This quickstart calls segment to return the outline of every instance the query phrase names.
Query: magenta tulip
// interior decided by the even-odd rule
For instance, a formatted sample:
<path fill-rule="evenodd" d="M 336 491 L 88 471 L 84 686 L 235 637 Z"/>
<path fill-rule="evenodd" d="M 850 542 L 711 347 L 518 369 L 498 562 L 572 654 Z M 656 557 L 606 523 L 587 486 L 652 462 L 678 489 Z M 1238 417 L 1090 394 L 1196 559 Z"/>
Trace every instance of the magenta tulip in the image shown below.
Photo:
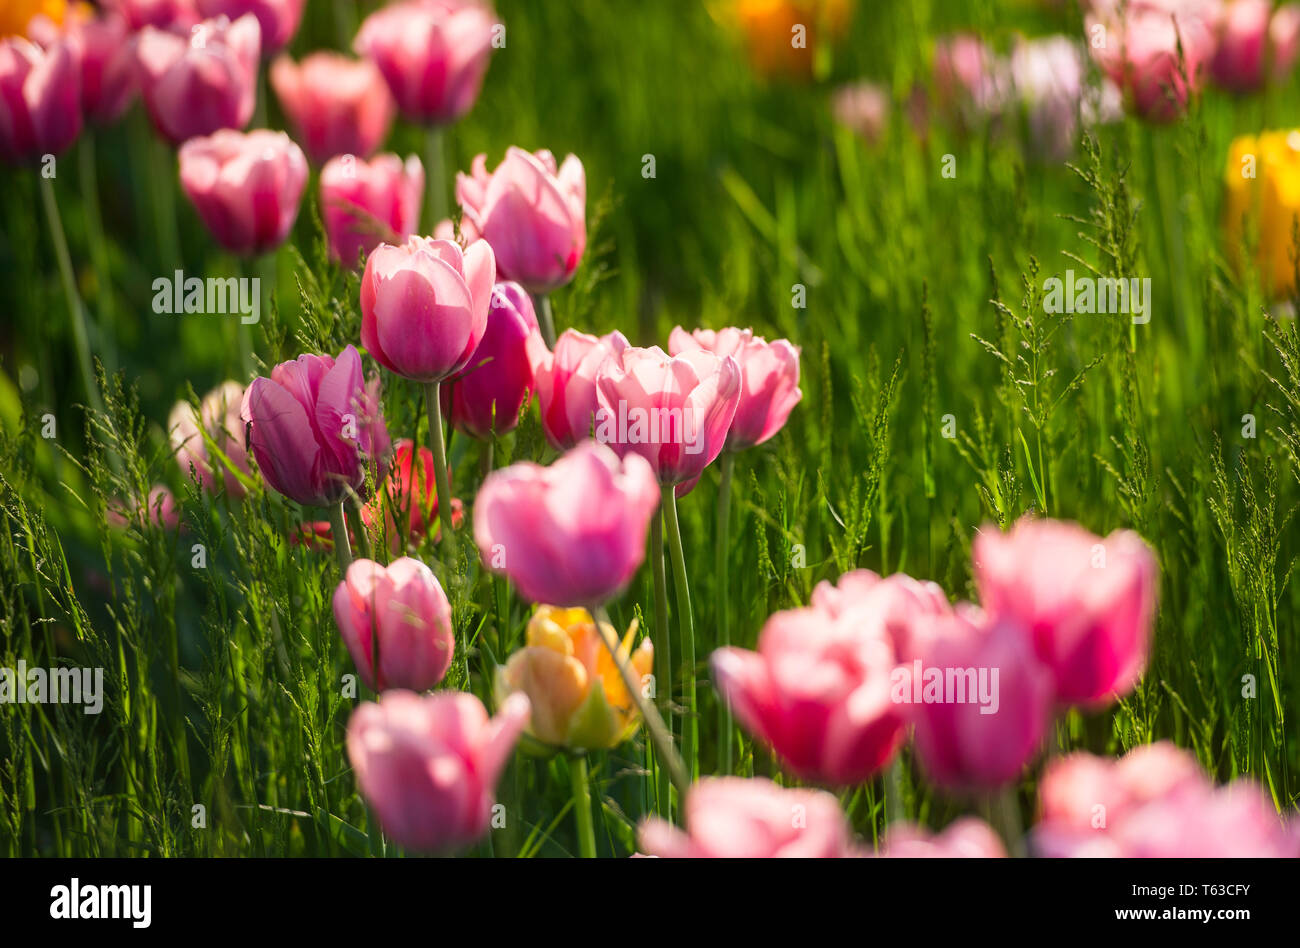
<path fill-rule="evenodd" d="M 815 789 L 786 789 L 764 778 L 721 777 L 704 779 L 691 787 L 684 804 L 685 830 L 653 817 L 640 826 L 641 848 L 646 855 L 674 858 L 846 858 L 856 856 L 851 829 L 834 795 Z"/>
<path fill-rule="evenodd" d="M 720 357 L 732 356 L 739 365 L 742 377 L 741 396 L 726 441 L 726 450 L 736 451 L 764 443 L 783 427 L 790 413 L 803 396 L 799 386 L 799 349 L 783 338 L 769 344 L 761 337 L 755 337 L 750 329 L 727 328 L 716 332 L 702 329 L 689 334 L 679 326 L 670 333 L 669 350 L 675 357 L 692 349 L 704 349 Z"/>
<path fill-rule="evenodd" d="M 430 568 L 417 560 L 401 556 L 386 567 L 367 559 L 354 560 L 333 595 L 333 612 L 340 632 L 364 683 L 374 691 L 394 688 L 425 692 L 442 681 L 453 659 L 455 644 L 449 601 Z M 374 665 L 378 656 L 378 674 Z"/>
<path fill-rule="evenodd" d="M 284 133 L 260 129 L 247 133 L 224 129 L 210 136 L 188 140 L 179 151 L 181 186 L 217 242 L 234 254 L 258 255 L 279 246 L 287 237 L 295 222 L 309 169 L 301 149 Z"/>
<path fill-rule="evenodd" d="M 559 336 L 553 353 L 541 360 L 536 368 L 536 382 L 542 427 L 550 443 L 559 450 L 566 450 L 592 437 L 599 403 L 596 386 L 596 373 L 608 357 L 618 355 L 631 344 L 617 329 L 602 338 L 567 329 Z"/>
<path fill-rule="evenodd" d="M 245 489 L 238 477 L 217 458 L 210 458 L 205 433 L 235 469 L 251 476 L 244 439 L 244 425 L 240 416 L 245 390 L 237 381 L 227 381 L 204 396 L 197 411 L 189 401 L 180 401 L 174 406 L 168 421 L 170 441 L 183 476 L 189 478 L 193 469 L 204 489 L 215 493 L 219 478 L 228 494 L 236 499 L 244 497 Z"/>
<path fill-rule="evenodd" d="M 329 241 L 331 257 L 349 266 L 357 265 L 361 254 L 368 254 L 381 244 L 403 242 L 417 230 L 425 182 L 423 165 L 417 157 L 411 155 L 404 163 L 397 155 L 383 154 L 367 162 L 351 155 L 329 159 L 320 176 L 322 214 Z"/>
<path fill-rule="evenodd" d="M 596 413 L 595 439 L 612 447 L 621 456 L 637 453 L 648 460 L 662 486 L 694 482 L 723 449 L 742 394 L 742 373 L 737 360 L 730 356 L 719 357 L 703 349 L 690 349 L 672 358 L 659 347 L 645 348 L 628 347 L 606 360 L 597 371 L 596 384 L 599 407 Z"/>
<path fill-rule="evenodd" d="M 139 35 L 138 52 L 143 98 L 155 127 L 173 145 L 223 129 L 240 129 L 247 125 L 254 111 L 261 44 L 259 23 L 251 14 L 232 22 L 224 18 L 204 21 L 187 37 L 147 26 Z"/>
<path fill-rule="evenodd" d="M 1244 778 L 1217 788 L 1200 767 L 1193 755 L 1166 742 L 1138 747 L 1119 760 L 1079 753 L 1051 761 L 1039 784 L 1041 819 L 1030 835 L 1034 853 L 1050 857 L 1199 858 L 1300 858 L 1300 827 L 1284 825 L 1267 794 L 1254 782 Z"/>
<path fill-rule="evenodd" d="M 648 464 L 635 454 L 621 460 L 607 447 L 586 441 L 546 468 L 530 462 L 517 463 L 490 474 L 481 486 L 473 510 L 475 539 L 486 567 L 511 579 L 525 598 L 538 603 L 593 609 L 622 592 L 644 559 L 648 527 L 659 503 L 659 492 Z"/>
<path fill-rule="evenodd" d="M 924 771 L 934 783 L 956 792 L 988 791 L 1013 782 L 1038 751 L 1050 720 L 1052 689 L 1051 673 L 1037 661 L 1028 645 L 1026 631 L 1010 622 L 993 622 L 978 609 L 964 605 L 949 613 L 915 616 L 908 626 L 906 650 L 899 652 L 900 664 L 894 675 L 893 699 L 908 708 L 914 725 L 914 749 Z"/>
<path fill-rule="evenodd" d="M 982 604 L 994 618 L 1006 617 L 1029 631 L 1037 655 L 1053 674 L 1057 702 L 1096 708 L 1132 691 L 1145 666 L 1150 647 L 1157 595 L 1157 568 L 1153 554 L 1140 537 L 1129 531 L 1116 532 L 1104 540 L 1072 523 L 1025 518 L 1004 535 L 992 526 L 982 531 L 973 544 L 974 573 Z"/>
<path fill-rule="evenodd" d="M 921 827 L 907 824 L 894 824 L 888 828 L 882 855 L 891 858 L 1004 858 L 1006 853 L 1001 841 L 994 830 L 980 819 L 969 817 L 955 821 L 939 834 L 933 834 Z"/>
<path fill-rule="evenodd" d="M 1300 48 L 1300 5 L 1288 4 L 1275 8 L 1271 0 L 1235 0 L 1226 6 L 1218 26 L 1217 43 L 1209 68 L 1212 78 L 1223 88 L 1240 93 L 1258 90 L 1269 80 L 1281 80 L 1290 72 Z"/>
<path fill-rule="evenodd" d="M 495 787 L 529 716 L 529 700 L 522 694 L 511 695 L 502 704 L 497 715 L 491 719 L 479 699 L 470 694 L 449 692 L 423 696 L 406 691 L 389 691 L 376 701 L 362 704 L 348 722 L 347 747 L 360 792 L 375 813 L 385 833 L 399 845 L 423 852 L 442 852 L 472 843 L 488 831 L 494 803 Z"/>
<path fill-rule="evenodd" d="M 487 4 L 465 0 L 407 0 L 382 8 L 365 19 L 353 45 L 356 52 L 374 61 L 383 74 L 404 117 L 411 121 L 439 125 L 455 122 L 473 106 L 481 88 L 493 47 L 494 17 Z"/>
<path fill-rule="evenodd" d="M 77 43 L 67 36 L 54 42 L 44 49 L 21 37 L 0 38 L 0 158 L 14 164 L 35 162 L 47 154 L 60 154 L 70 146 L 81 131 L 80 74 Z"/>
<path fill-rule="evenodd" d="M 261 29 L 262 45 L 262 54 L 268 58 L 281 50 L 292 38 L 299 28 L 306 0 L 195 0 L 199 14 L 206 18 L 224 16 L 233 21 L 247 14 L 255 16 Z"/>
<path fill-rule="evenodd" d="M 457 174 L 456 198 L 464 210 L 463 220 L 494 247 L 502 278 L 519 282 L 532 293 L 548 293 L 570 281 L 586 248 L 586 180 L 582 162 L 571 153 L 558 168 L 554 156 L 544 149 L 533 154 L 512 146 L 494 173 L 487 173 L 485 155 L 479 154 L 473 161 L 470 175 Z"/>
<path fill-rule="evenodd" d="M 278 57 L 270 69 L 270 80 L 288 121 L 312 162 L 319 167 L 335 156 L 352 155 L 359 159 L 369 157 L 387 138 L 395 113 L 395 104 L 377 67 L 368 60 L 355 60 L 334 52 L 320 51 L 308 55 L 297 65 L 287 56 Z"/>
<path fill-rule="evenodd" d="M 362 342 L 372 357 L 395 374 L 423 383 L 440 382 L 468 365 L 486 330 L 487 316 L 496 270 L 492 247 L 480 240 L 463 251 L 456 243 L 413 236 L 403 245 L 380 244 L 368 257 L 361 282 Z"/>
<path fill-rule="evenodd" d="M 109 6 L 121 14 L 126 20 L 130 28 L 137 31 L 147 27 L 154 27 L 186 33 L 198 22 L 199 17 L 194 0 L 110 0 Z"/>
<path fill-rule="evenodd" d="M 891 641 L 882 633 L 856 621 L 841 621 L 822 608 L 810 607 L 777 612 L 768 619 L 759 636 L 757 652 L 728 646 L 714 652 L 710 661 L 716 686 L 741 725 L 774 750 L 789 769 L 803 778 L 838 786 L 852 785 L 869 778 L 886 764 L 902 742 L 906 710 L 891 699 L 891 675 L 896 664 Z"/>
<path fill-rule="evenodd" d="M 374 480 L 379 480 L 390 449 L 390 441 L 379 407 L 379 381 L 365 385 L 360 356 L 350 344 L 337 358 L 308 354 L 274 367 L 270 378 L 256 377 L 246 391 L 241 411 L 250 445 L 264 480 L 280 493 L 306 506 L 328 506 L 336 504 L 351 490 L 363 494 L 371 464 L 375 465 Z"/>
<path fill-rule="evenodd" d="M 543 341 L 530 297 L 518 283 L 498 283 L 492 294 L 485 333 L 469 364 L 442 388 L 443 411 L 453 427 L 473 437 L 485 440 L 515 429 L 522 408 L 528 401 L 534 388 L 534 367 L 550 357 Z"/>
<path fill-rule="evenodd" d="M 62 28 L 43 15 L 34 19 L 29 26 L 29 36 L 40 45 L 47 48 L 56 44 L 66 35 L 74 41 L 80 72 L 81 106 L 86 120 L 99 125 L 107 125 L 117 120 L 130 104 L 138 88 L 137 75 L 136 40 L 123 17 L 111 10 L 97 15 L 75 6 L 69 12 Z"/>

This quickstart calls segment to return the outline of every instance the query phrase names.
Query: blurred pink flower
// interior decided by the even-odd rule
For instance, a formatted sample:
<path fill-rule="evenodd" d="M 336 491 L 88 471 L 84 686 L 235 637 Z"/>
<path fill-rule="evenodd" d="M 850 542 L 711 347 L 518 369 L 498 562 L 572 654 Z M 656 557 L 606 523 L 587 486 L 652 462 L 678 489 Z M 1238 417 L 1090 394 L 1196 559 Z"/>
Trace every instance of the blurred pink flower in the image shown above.
<path fill-rule="evenodd" d="M 1273 0 L 1234 0 L 1225 6 L 1217 30 L 1217 43 L 1210 65 L 1210 73 L 1215 82 L 1229 90 L 1242 93 L 1258 90 L 1269 80 L 1283 80 L 1290 72 L 1300 48 L 1300 5 L 1292 3 L 1274 8 Z"/>
<path fill-rule="evenodd" d="M 375 702 L 363 703 L 348 722 L 347 748 L 361 794 L 375 812 L 385 833 L 401 846 L 424 852 L 442 852 L 472 843 L 488 831 L 496 784 L 529 717 L 529 700 L 522 694 L 512 695 L 503 702 L 496 717 L 490 718 L 479 699 L 469 694 L 449 692 L 421 696 L 405 691 L 388 691 Z"/>
<path fill-rule="evenodd" d="M 147 26 L 187 33 L 200 19 L 195 4 L 195 0 L 109 0 L 106 6 L 119 12 L 126 20 L 131 29 L 137 31 Z"/>
<path fill-rule="evenodd" d="M 890 858 L 1003 858 L 1007 855 L 1001 840 L 988 824 L 977 818 L 967 817 L 955 821 L 938 834 L 932 834 L 924 828 L 910 824 L 896 823 L 888 828 L 881 855 Z"/>
<path fill-rule="evenodd" d="M 296 65 L 286 54 L 277 58 L 270 69 L 270 81 L 288 121 L 312 162 L 319 167 L 335 156 L 352 155 L 359 159 L 368 158 L 387 138 L 395 115 L 395 105 L 382 76 L 371 61 L 353 59 L 331 51 L 316 51 Z"/>
<path fill-rule="evenodd" d="M 418 157 L 411 155 L 404 163 L 398 155 L 382 154 L 368 161 L 348 155 L 330 159 L 320 174 L 322 215 L 329 242 L 331 257 L 350 267 L 357 266 L 362 254 L 368 254 L 382 243 L 402 243 L 417 230 L 425 182 L 424 169 Z"/>
<path fill-rule="evenodd" d="M 192 467 L 204 489 L 215 493 L 219 476 L 227 493 L 236 500 L 245 496 L 245 489 L 237 477 L 217 459 L 209 459 L 207 445 L 202 433 L 206 434 L 237 469 L 246 475 L 251 475 L 244 440 L 243 424 L 240 414 L 245 390 L 237 381 L 227 381 L 205 395 L 197 411 L 191 403 L 183 400 L 176 403 L 168 419 L 169 438 L 183 476 L 190 478 Z"/>
<path fill-rule="evenodd" d="M 29 26 L 28 36 L 47 49 L 65 37 L 73 39 L 80 71 L 80 90 L 82 110 L 86 119 L 100 125 L 107 125 L 117 120 L 130 104 L 138 89 L 136 47 L 136 37 L 131 34 L 124 18 L 111 10 L 96 13 L 88 8 L 77 6 L 70 9 L 62 28 L 43 15 L 34 19 Z"/>
<path fill-rule="evenodd" d="M 69 148 L 81 131 L 80 76 L 78 45 L 72 38 L 64 37 L 52 42 L 46 50 L 21 37 L 0 38 L 0 157 L 11 163 L 30 163 L 47 154 L 58 154 Z"/>
<path fill-rule="evenodd" d="M 297 32 L 301 21 L 306 0 L 195 0 L 199 14 L 205 18 L 225 16 L 233 21 L 247 14 L 255 15 L 261 29 L 262 45 L 262 55 L 269 58 L 281 50 Z"/>
<path fill-rule="evenodd" d="M 833 117 L 837 123 L 853 131 L 869 144 L 874 145 L 881 140 L 887 128 L 891 109 L 891 102 L 887 90 L 876 83 L 861 81 L 856 83 L 841 85 L 832 95 L 831 105 Z"/>

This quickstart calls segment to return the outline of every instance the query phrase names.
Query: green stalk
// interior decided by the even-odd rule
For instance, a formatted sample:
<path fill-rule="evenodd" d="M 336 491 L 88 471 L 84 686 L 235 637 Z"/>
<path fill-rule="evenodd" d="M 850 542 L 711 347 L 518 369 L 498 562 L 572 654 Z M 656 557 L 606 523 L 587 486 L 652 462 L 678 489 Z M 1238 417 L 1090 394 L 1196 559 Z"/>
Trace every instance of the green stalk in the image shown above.
<path fill-rule="evenodd" d="M 350 545 L 343 502 L 328 507 L 331 526 L 331 534 L 338 563 L 341 573 L 344 577 L 353 560 Z"/>
<path fill-rule="evenodd" d="M 585 754 L 579 754 L 569 759 L 573 798 L 580 857 L 585 858 L 595 858 L 596 852 L 594 830 L 591 807 L 588 766 Z"/>
<path fill-rule="evenodd" d="M 730 600 L 729 595 L 729 572 L 726 561 L 729 537 L 729 518 L 730 496 L 735 457 L 732 451 L 724 451 L 720 459 L 720 469 L 721 477 L 717 500 L 717 516 L 715 574 L 719 585 L 718 604 L 716 619 L 719 647 L 730 646 L 728 622 Z M 731 774 L 732 764 L 732 722 L 730 709 L 726 701 L 720 700 L 718 704 L 719 740 L 719 774 Z"/>
<path fill-rule="evenodd" d="M 425 399 L 430 431 L 429 437 L 435 472 L 438 507 L 442 530 L 442 542 L 444 550 L 453 560 L 457 549 L 452 520 L 452 501 L 447 468 L 440 402 L 440 382 L 425 383 Z"/>
<path fill-rule="evenodd" d="M 163 253 L 162 263 L 169 274 L 180 268 L 180 241 L 175 199 L 176 185 L 176 158 L 171 149 L 165 141 L 155 136 L 149 147 L 150 179 L 148 190 L 151 195 L 155 220 L 155 238 Z"/>
<path fill-rule="evenodd" d="M 685 565 L 674 487 L 670 484 L 662 489 L 662 501 L 668 534 L 670 556 L 678 605 L 685 671 L 686 699 L 686 718 L 683 729 L 683 753 L 692 780 L 698 773 L 698 724 L 696 685 L 696 669 L 693 614 Z"/>
<path fill-rule="evenodd" d="M 446 191 L 446 173 L 444 153 L 444 135 L 441 126 L 434 125 L 429 127 L 426 138 L 425 170 L 428 196 L 427 212 L 429 216 L 423 231 L 432 233 L 437 224 L 449 216 L 449 209 Z"/>
<path fill-rule="evenodd" d="M 663 543 L 663 519 L 657 515 L 652 518 L 651 531 L 651 558 L 655 597 L 655 653 L 656 671 L 660 700 L 666 706 L 671 700 L 672 653 L 671 638 L 668 629 L 668 612 Z M 657 813 L 661 818 L 669 819 L 671 807 L 671 794 L 669 776 L 666 762 L 659 759 Z M 672 733 L 670 722 L 667 726 L 670 741 Z"/>
<path fill-rule="evenodd" d="M 100 348 L 105 374 L 111 376 L 117 370 L 117 360 L 112 329 L 114 322 L 113 300 L 109 263 L 107 257 L 107 243 L 104 236 L 96 170 L 95 132 L 87 130 L 83 136 L 78 148 L 80 182 L 92 265 L 95 274 Z"/>
<path fill-rule="evenodd" d="M 1018 803 L 1014 786 L 1009 786 L 990 794 L 986 801 L 986 806 L 991 824 L 1002 838 L 1008 855 L 1014 858 L 1023 858 L 1026 854 Z"/>
<path fill-rule="evenodd" d="M 364 559 L 373 559 L 371 546 L 364 519 L 362 515 L 362 505 L 359 497 L 354 493 L 350 493 L 346 501 L 347 507 L 346 513 L 348 521 L 353 527 L 353 533 L 356 538 L 359 556 Z"/>
<path fill-rule="evenodd" d="M 547 347 L 553 350 L 556 342 L 556 336 L 551 302 L 549 294 L 536 294 L 534 298 L 535 308 L 539 317 L 539 322 L 543 337 Z"/>
<path fill-rule="evenodd" d="M 89 347 L 86 315 L 76 285 L 65 235 L 53 188 L 52 180 L 41 175 L 39 180 L 42 199 L 49 225 L 69 314 L 78 364 L 89 406 L 96 412 L 102 414 L 104 407 L 94 376 Z"/>

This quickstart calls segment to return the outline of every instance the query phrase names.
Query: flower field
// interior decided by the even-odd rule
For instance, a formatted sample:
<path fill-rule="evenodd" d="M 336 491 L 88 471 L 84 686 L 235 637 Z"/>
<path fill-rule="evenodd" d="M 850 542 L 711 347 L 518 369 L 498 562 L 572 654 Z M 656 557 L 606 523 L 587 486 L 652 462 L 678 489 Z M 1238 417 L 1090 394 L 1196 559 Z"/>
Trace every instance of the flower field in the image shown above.
<path fill-rule="evenodd" d="M 0 569 L 0 856 L 667 857 L 1300 857 L 1300 579 L 1300 332 L 1300 5 L 1259 0 L 874 0 L 491 0 L 14 0 L 0 16 Z"/>

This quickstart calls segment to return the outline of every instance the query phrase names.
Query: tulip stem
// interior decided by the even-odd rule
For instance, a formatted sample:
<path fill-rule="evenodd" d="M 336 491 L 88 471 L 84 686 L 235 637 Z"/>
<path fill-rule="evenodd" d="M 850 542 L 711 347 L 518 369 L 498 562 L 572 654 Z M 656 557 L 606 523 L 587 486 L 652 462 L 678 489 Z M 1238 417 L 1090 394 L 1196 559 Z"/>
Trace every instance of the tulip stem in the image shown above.
<path fill-rule="evenodd" d="M 422 232 L 432 233 L 438 224 L 448 217 L 449 212 L 446 194 L 445 182 L 446 174 L 444 152 L 444 135 L 441 127 L 434 125 L 429 127 L 426 138 L 425 168 L 428 194 L 428 219 Z"/>
<path fill-rule="evenodd" d="M 671 733 L 655 705 L 644 696 L 642 683 L 638 679 L 628 657 L 623 654 L 607 610 L 602 605 L 594 609 L 597 629 L 605 646 L 621 675 L 630 697 L 639 710 L 658 753 L 662 772 L 666 770 L 672 782 L 678 789 L 679 799 L 684 800 L 691 779 L 681 758 L 675 750 Z M 667 793 L 661 795 L 666 799 Z"/>
<path fill-rule="evenodd" d="M 78 364 L 89 407 L 99 414 L 104 414 L 104 407 L 94 376 L 90 354 L 85 310 L 76 287 L 69 251 L 51 179 L 42 174 L 39 178 L 42 198 L 49 225 L 67 304 Z"/>
<path fill-rule="evenodd" d="M 652 517 L 651 532 L 651 558 L 655 598 L 656 640 L 655 659 L 657 667 L 658 688 L 662 693 L 665 706 L 671 701 L 672 659 L 671 637 L 668 628 L 668 609 L 663 544 L 663 519 L 657 514 Z M 659 769 L 657 812 L 660 817 L 666 820 L 670 818 L 671 796 L 668 765 L 660 756 Z M 671 725 L 666 725 L 671 742 Z"/>
<path fill-rule="evenodd" d="M 556 336 L 551 302 L 549 294 L 535 294 L 535 307 L 539 316 L 539 322 L 543 337 L 548 348 L 553 350 L 556 343 Z"/>
<path fill-rule="evenodd" d="M 717 499 L 717 516 L 715 573 L 719 585 L 717 617 L 718 645 L 723 648 L 730 645 L 728 624 L 729 600 L 729 572 L 727 565 L 730 497 L 735 455 L 729 451 L 724 451 L 720 459 L 721 477 Z M 724 700 L 719 702 L 719 772 L 724 775 L 732 772 L 732 722 L 729 704 Z"/>
<path fill-rule="evenodd" d="M 1014 786 L 1009 786 L 990 794 L 985 802 L 989 817 L 989 821 L 1001 836 L 1008 855 L 1014 858 L 1021 858 L 1026 855 L 1024 845 L 1023 832 L 1018 803 Z"/>
<path fill-rule="evenodd" d="M 79 173 L 92 266 L 95 274 L 100 350 L 106 376 L 112 376 L 117 370 L 117 360 L 112 331 L 114 321 L 110 268 L 107 255 L 108 244 L 104 236 L 96 170 L 95 132 L 87 129 L 78 145 Z"/>
<path fill-rule="evenodd" d="M 177 174 L 175 169 L 177 160 L 166 142 L 157 137 L 149 146 L 150 167 L 150 190 L 155 219 L 156 239 L 162 251 L 162 262 L 169 273 L 180 268 L 180 240 L 175 198 Z"/>
<path fill-rule="evenodd" d="M 328 507 L 331 526 L 331 537 L 340 570 L 344 577 L 353 561 L 348 534 L 344 505 L 342 501 Z"/>
<path fill-rule="evenodd" d="M 358 496 L 354 493 L 350 493 L 346 501 L 347 506 L 348 522 L 353 526 L 353 533 L 356 539 L 359 553 L 362 559 L 373 559 L 371 546 L 364 518 L 362 514 L 362 505 Z"/>
<path fill-rule="evenodd" d="M 669 542 L 669 551 L 676 591 L 685 670 L 686 700 L 686 716 L 683 729 L 683 755 L 690 769 L 691 779 L 698 773 L 698 726 L 694 624 L 679 521 L 677 511 L 674 485 L 667 485 L 662 490 L 662 502 Z"/>
<path fill-rule="evenodd" d="M 573 803 L 577 825 L 579 851 L 581 858 L 595 858 L 596 852 L 594 830 L 591 808 L 588 765 L 585 754 L 580 754 L 570 758 L 569 762 L 573 793 Z"/>
<path fill-rule="evenodd" d="M 440 401 L 440 382 L 425 383 L 425 396 L 429 427 L 429 438 L 435 473 L 439 518 L 441 522 L 442 543 L 444 551 L 454 558 L 457 549 L 452 520 L 452 501 L 446 460 Z"/>

